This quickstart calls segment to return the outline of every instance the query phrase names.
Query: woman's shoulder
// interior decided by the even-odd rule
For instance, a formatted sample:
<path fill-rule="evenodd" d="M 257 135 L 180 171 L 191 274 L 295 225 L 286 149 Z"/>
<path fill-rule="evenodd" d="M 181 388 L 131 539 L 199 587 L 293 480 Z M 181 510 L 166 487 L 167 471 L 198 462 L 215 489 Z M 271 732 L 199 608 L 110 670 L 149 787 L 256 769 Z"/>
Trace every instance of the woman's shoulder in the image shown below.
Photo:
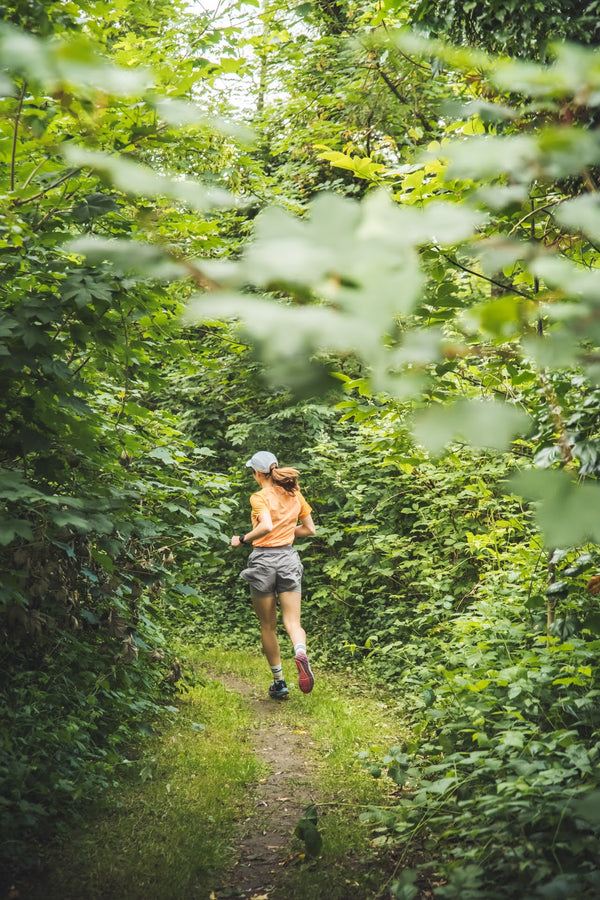
<path fill-rule="evenodd" d="M 255 492 L 250 495 L 250 500 L 251 504 L 254 502 L 259 503 L 265 501 L 267 496 L 267 492 L 265 488 L 263 488 L 260 490 Z"/>

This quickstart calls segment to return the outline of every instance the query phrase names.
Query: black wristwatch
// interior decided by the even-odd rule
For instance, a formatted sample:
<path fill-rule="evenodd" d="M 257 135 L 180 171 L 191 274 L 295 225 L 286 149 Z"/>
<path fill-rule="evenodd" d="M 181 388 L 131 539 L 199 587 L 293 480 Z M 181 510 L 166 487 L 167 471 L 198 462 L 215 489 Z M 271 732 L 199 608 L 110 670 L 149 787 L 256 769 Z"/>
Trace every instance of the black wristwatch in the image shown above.
<path fill-rule="evenodd" d="M 245 535 L 243 534 L 241 535 L 239 535 L 239 540 L 241 544 L 244 544 L 245 542 Z"/>

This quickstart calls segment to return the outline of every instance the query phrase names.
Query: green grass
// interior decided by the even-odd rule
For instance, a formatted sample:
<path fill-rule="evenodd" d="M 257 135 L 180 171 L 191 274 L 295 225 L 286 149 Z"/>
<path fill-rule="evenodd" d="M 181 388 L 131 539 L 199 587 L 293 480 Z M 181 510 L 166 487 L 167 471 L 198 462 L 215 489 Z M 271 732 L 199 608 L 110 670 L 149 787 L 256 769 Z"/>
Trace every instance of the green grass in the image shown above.
<path fill-rule="evenodd" d="M 131 764 L 131 769 L 118 790 L 107 795 L 102 806 L 95 807 L 63 846 L 49 845 L 45 850 L 52 862 L 44 886 L 32 886 L 26 895 L 33 900 L 59 897 L 63 900 L 93 900 L 110 897 L 137 900 L 162 900 L 173 897 L 208 897 L 213 874 L 227 866 L 232 855 L 232 834 L 236 817 L 250 811 L 248 788 L 264 771 L 244 739 L 249 716 L 242 701 L 215 681 L 193 688 L 179 700 L 180 713 L 145 750 L 143 757 Z"/>
<path fill-rule="evenodd" d="M 132 762 L 119 787 L 90 809 L 80 827 L 62 843 L 49 843 L 44 851 L 49 864 L 41 885 L 27 885 L 28 900 L 97 900 L 111 897 L 132 900 L 167 900 L 171 898 L 209 898 L 211 889 L 222 880 L 235 852 L 235 821 L 252 812 L 252 786 L 264 773 L 264 766 L 254 755 L 246 733 L 251 720 L 245 700 L 219 683 L 217 673 L 232 673 L 250 682 L 257 690 L 268 688 L 269 671 L 263 657 L 255 652 L 209 650 L 204 652 L 188 648 L 187 664 L 214 675 L 187 691 L 178 702 L 179 712 L 146 747 L 141 758 Z M 309 896 L 313 900 L 343 900 L 355 896 L 376 897 L 374 882 L 382 876 L 374 870 L 368 831 L 359 821 L 360 811 L 380 802 L 386 786 L 370 777 L 357 761 L 357 752 L 374 747 L 384 749 L 402 740 L 400 723 L 365 685 L 349 685 L 343 676 L 319 673 L 314 693 L 305 696 L 292 687 L 290 700 L 280 705 L 278 718 L 295 729 L 309 732 L 312 742 L 310 750 L 323 846 L 320 858 L 312 861 L 299 856 L 285 871 L 288 898 Z M 292 659 L 284 662 L 289 682 L 295 669 Z M 295 838 L 291 849 L 304 850 L 299 840 Z"/>

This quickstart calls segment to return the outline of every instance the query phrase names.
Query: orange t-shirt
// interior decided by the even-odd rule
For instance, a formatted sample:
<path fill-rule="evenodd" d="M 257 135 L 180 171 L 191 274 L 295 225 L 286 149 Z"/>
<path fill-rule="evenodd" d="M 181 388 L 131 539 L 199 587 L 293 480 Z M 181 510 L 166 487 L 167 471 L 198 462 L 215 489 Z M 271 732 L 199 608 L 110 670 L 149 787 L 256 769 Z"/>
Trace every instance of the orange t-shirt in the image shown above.
<path fill-rule="evenodd" d="M 259 515 L 266 510 L 270 513 L 273 524 L 272 531 L 256 539 L 252 542 L 254 546 L 263 546 L 272 547 L 289 545 L 293 543 L 298 520 L 304 518 L 310 514 L 312 509 L 298 489 L 292 493 L 274 485 L 268 485 L 250 496 L 252 525 L 254 529 L 259 524 Z"/>

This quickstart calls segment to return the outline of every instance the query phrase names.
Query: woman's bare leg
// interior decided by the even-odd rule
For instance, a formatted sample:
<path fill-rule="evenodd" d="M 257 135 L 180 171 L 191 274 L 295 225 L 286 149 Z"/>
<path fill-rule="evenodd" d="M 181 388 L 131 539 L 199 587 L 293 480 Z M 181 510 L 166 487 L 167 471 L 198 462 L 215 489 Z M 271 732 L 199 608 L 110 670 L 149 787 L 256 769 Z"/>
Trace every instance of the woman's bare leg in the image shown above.
<path fill-rule="evenodd" d="M 263 595 L 258 597 L 253 597 L 253 605 L 260 624 L 262 647 L 268 662 L 271 667 L 278 666 L 281 664 L 280 648 L 276 633 L 277 625 L 277 614 L 275 597 L 272 595 Z"/>
<path fill-rule="evenodd" d="M 314 678 L 306 652 L 306 634 L 300 623 L 301 603 L 301 594 L 297 592 L 284 592 L 279 595 L 284 625 L 294 646 L 295 660 L 298 670 L 298 685 L 303 693 L 308 693 L 313 690 Z"/>
<path fill-rule="evenodd" d="M 283 623 L 291 641 L 294 646 L 300 643 L 306 645 L 306 634 L 300 623 L 301 615 L 301 592 L 288 591 L 279 593 L 279 599 L 281 607 Z"/>

